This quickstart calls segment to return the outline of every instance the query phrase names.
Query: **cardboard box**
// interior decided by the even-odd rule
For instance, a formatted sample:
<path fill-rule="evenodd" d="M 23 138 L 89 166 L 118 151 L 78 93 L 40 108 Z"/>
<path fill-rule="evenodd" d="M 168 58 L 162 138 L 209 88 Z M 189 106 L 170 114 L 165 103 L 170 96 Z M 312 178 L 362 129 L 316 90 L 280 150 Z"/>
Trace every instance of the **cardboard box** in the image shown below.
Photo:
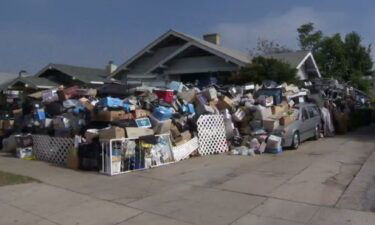
<path fill-rule="evenodd" d="M 272 111 L 270 107 L 264 107 L 260 105 L 256 105 L 258 106 L 254 106 L 256 107 L 256 112 L 252 115 L 254 115 L 254 119 L 257 120 L 264 120 L 271 116 L 272 115 Z"/>
<path fill-rule="evenodd" d="M 83 104 L 85 108 L 91 112 L 93 111 L 94 107 L 89 100 L 90 99 L 84 98 L 80 98 L 79 101 Z"/>
<path fill-rule="evenodd" d="M 279 120 L 269 119 L 265 119 L 267 120 L 263 120 L 263 125 L 264 129 L 268 132 L 271 132 L 278 127 L 279 127 Z"/>
<path fill-rule="evenodd" d="M 92 88 L 88 89 L 78 89 L 77 91 L 77 95 L 82 96 L 90 96 L 95 97 L 97 94 L 97 89 L 93 89 Z"/>
<path fill-rule="evenodd" d="M 99 130 L 97 129 L 88 129 L 87 131 L 86 129 L 85 135 L 84 135 L 86 139 L 87 144 L 88 143 L 92 143 L 92 141 L 94 138 L 98 138 L 99 136 Z"/>
<path fill-rule="evenodd" d="M 113 127 L 103 129 L 99 130 L 99 139 L 102 140 L 117 139 L 126 137 L 125 136 L 125 132 L 123 128 L 113 126 Z"/>
<path fill-rule="evenodd" d="M 225 96 L 221 99 L 220 99 L 216 106 L 219 110 L 223 110 L 226 109 L 230 110 L 233 106 L 233 101 L 229 97 Z"/>
<path fill-rule="evenodd" d="M 218 99 L 214 99 L 209 101 L 209 106 L 212 107 L 217 107 L 217 105 L 219 101 Z"/>
<path fill-rule="evenodd" d="M 197 93 L 195 89 L 189 89 L 191 90 L 183 91 L 178 93 L 178 97 L 188 102 L 189 103 L 190 103 L 194 102 Z"/>
<path fill-rule="evenodd" d="M 203 92 L 205 96 L 209 101 L 217 99 L 217 92 L 215 88 L 211 87 L 212 88 L 209 88 L 205 90 L 203 91 L 205 92 Z"/>
<path fill-rule="evenodd" d="M 187 141 L 191 140 L 192 136 L 190 132 L 191 131 L 185 131 L 181 133 L 181 135 L 182 139 Z"/>
<path fill-rule="evenodd" d="M 181 133 L 180 136 L 174 137 L 173 140 L 174 145 L 179 146 L 177 145 L 181 145 L 191 140 L 192 139 L 192 135 L 191 135 L 190 131 L 185 131 Z"/>
<path fill-rule="evenodd" d="M 14 120 L 3 120 L 2 126 L 4 131 L 5 130 L 12 129 L 14 126 Z"/>
<path fill-rule="evenodd" d="M 240 108 L 232 115 L 232 117 L 234 121 L 239 122 L 243 121 L 246 115 L 245 111 Z"/>
<path fill-rule="evenodd" d="M 123 111 L 101 111 L 97 113 L 92 114 L 94 115 L 93 116 L 92 120 L 94 121 L 109 122 L 113 121 L 126 119 L 126 113 Z"/>
<path fill-rule="evenodd" d="M 273 115 L 277 115 L 285 113 L 289 109 L 289 105 L 285 102 L 283 102 L 283 103 L 279 105 L 275 105 L 271 107 L 272 113 Z"/>
<path fill-rule="evenodd" d="M 278 153 L 282 151 L 281 142 L 282 142 L 282 138 L 274 135 L 270 135 L 267 140 L 266 151 L 266 152 L 273 153 Z"/>
<path fill-rule="evenodd" d="M 49 118 L 46 118 L 44 121 L 44 127 L 47 128 L 48 128 L 52 126 L 53 120 Z"/>
<path fill-rule="evenodd" d="M 280 125 L 284 126 L 288 126 L 290 124 L 294 121 L 295 121 L 295 117 L 292 115 L 283 115 L 285 116 L 281 117 L 279 121 Z"/>
<path fill-rule="evenodd" d="M 68 168 L 78 170 L 79 168 L 79 163 L 78 150 L 74 148 L 70 148 L 72 149 L 69 149 L 67 157 L 67 166 Z"/>
<path fill-rule="evenodd" d="M 171 131 L 172 138 L 174 138 L 180 136 L 181 134 L 177 127 L 173 124 L 171 124 L 170 133 Z"/>
<path fill-rule="evenodd" d="M 150 111 L 145 110 L 141 109 L 136 109 L 133 113 L 135 119 L 144 118 L 142 117 L 147 117 L 151 114 Z"/>
<path fill-rule="evenodd" d="M 126 129 L 125 127 L 126 133 L 126 137 L 130 138 L 134 138 L 135 139 L 141 137 L 141 136 L 154 135 L 154 131 L 152 129 L 144 128 L 139 128 L 127 127 Z"/>
<path fill-rule="evenodd" d="M 21 109 L 15 109 L 17 110 L 13 110 L 13 115 L 16 117 L 21 117 L 23 114 L 23 110 Z"/>

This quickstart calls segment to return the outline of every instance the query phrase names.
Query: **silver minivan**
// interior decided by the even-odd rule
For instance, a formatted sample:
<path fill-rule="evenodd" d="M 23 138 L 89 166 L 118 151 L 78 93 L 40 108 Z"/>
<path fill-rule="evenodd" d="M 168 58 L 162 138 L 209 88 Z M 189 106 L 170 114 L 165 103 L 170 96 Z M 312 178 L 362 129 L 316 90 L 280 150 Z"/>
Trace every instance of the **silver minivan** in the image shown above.
<path fill-rule="evenodd" d="M 298 118 L 286 127 L 281 126 L 273 132 L 274 134 L 282 137 L 282 147 L 290 147 L 293 149 L 298 149 L 300 143 L 308 139 L 312 138 L 315 140 L 319 139 L 320 135 L 321 120 L 320 111 L 317 105 L 310 103 L 302 103 L 294 106 L 293 108 L 297 109 L 298 115 L 295 117 Z"/>

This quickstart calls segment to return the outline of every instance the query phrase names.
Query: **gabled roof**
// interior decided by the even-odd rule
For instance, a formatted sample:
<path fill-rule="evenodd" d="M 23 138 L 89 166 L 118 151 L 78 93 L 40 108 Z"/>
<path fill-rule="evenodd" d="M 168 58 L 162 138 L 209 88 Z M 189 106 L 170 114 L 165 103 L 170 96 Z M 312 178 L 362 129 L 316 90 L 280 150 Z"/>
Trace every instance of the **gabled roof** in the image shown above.
<path fill-rule="evenodd" d="M 301 66 L 305 63 L 307 59 L 311 58 L 311 61 L 315 68 L 318 77 L 321 77 L 320 71 L 312 54 L 310 51 L 296 51 L 292 52 L 278 53 L 265 55 L 265 57 L 270 58 L 279 59 L 277 60 L 283 61 L 290 64 L 293 67 L 300 69 Z"/>
<path fill-rule="evenodd" d="M 265 55 L 266 56 L 264 57 L 277 59 L 285 62 L 289 64 L 293 67 L 298 68 L 298 67 L 301 63 L 302 62 L 306 60 L 310 53 L 310 51 L 297 51 L 293 52 L 277 53 Z"/>
<path fill-rule="evenodd" d="M 18 77 L 8 81 L 0 85 L 0 90 L 2 91 L 7 89 L 13 85 L 19 82 L 23 83 L 28 85 L 28 87 L 36 89 L 50 89 L 58 86 L 58 84 L 49 80 L 45 78 L 38 77 L 32 76 L 28 76 L 24 77 Z"/>
<path fill-rule="evenodd" d="M 106 79 L 106 75 L 107 77 L 106 71 L 103 69 L 85 67 L 61 64 L 56 64 L 50 63 L 52 64 L 49 64 L 36 74 L 35 76 L 39 77 L 40 76 L 45 72 L 50 69 L 54 69 L 59 71 L 67 75 L 72 77 L 85 83 L 98 82 L 104 82 Z"/>
<path fill-rule="evenodd" d="M 18 74 L 14 73 L 0 72 L 0 84 L 2 84 L 6 82 L 8 82 L 12 80 L 17 77 L 18 77 Z"/>
<path fill-rule="evenodd" d="M 152 49 L 155 46 L 170 36 L 174 36 L 182 39 L 188 42 L 188 44 L 180 47 L 185 49 L 187 45 L 191 46 L 195 46 L 203 49 L 213 54 L 223 58 L 236 64 L 240 66 L 243 66 L 250 63 L 250 57 L 246 54 L 235 50 L 229 49 L 195 37 L 179 32 L 173 30 L 169 30 L 169 31 L 165 33 L 156 40 L 152 42 L 139 52 L 117 68 L 111 76 L 115 75 L 120 71 L 127 68 L 130 64 Z M 179 51 L 179 47 L 176 51 Z"/>

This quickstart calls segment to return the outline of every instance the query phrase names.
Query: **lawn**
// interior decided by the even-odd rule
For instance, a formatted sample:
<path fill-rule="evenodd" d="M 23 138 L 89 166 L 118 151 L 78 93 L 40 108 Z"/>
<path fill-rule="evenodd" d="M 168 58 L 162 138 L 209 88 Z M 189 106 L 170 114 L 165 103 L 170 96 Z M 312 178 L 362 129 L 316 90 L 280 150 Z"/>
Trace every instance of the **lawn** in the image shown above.
<path fill-rule="evenodd" d="M 37 180 L 30 177 L 22 176 L 23 175 L 18 175 L 1 171 L 0 172 L 0 186 L 10 185 L 26 183 L 33 182 L 38 182 Z"/>

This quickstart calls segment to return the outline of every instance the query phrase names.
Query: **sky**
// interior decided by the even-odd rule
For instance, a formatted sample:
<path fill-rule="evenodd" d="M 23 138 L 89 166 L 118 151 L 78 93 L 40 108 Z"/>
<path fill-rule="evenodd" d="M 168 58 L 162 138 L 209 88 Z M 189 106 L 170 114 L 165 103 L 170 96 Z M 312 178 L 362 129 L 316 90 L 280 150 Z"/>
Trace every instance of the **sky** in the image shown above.
<path fill-rule="evenodd" d="M 17 73 L 21 70 L 26 70 L 30 74 L 36 73 L 49 63 L 58 63 L 103 68 L 111 59 L 117 64 L 121 64 L 152 41 L 170 29 L 190 34 L 199 37 L 206 33 L 216 32 L 221 34 L 223 46 L 244 51 L 255 47 L 258 37 L 276 41 L 293 49 L 298 49 L 296 29 L 302 24 L 309 22 L 315 23 L 316 27 L 327 34 L 340 33 L 344 34 L 353 31 L 360 33 L 366 44 L 374 43 L 375 33 L 375 0 L 327 0 L 323 1 L 313 0 L 264 0 L 260 1 L 246 0 L 192 0 L 186 1 L 176 0 L 23 0 L 0 0 L 0 72 Z"/>

